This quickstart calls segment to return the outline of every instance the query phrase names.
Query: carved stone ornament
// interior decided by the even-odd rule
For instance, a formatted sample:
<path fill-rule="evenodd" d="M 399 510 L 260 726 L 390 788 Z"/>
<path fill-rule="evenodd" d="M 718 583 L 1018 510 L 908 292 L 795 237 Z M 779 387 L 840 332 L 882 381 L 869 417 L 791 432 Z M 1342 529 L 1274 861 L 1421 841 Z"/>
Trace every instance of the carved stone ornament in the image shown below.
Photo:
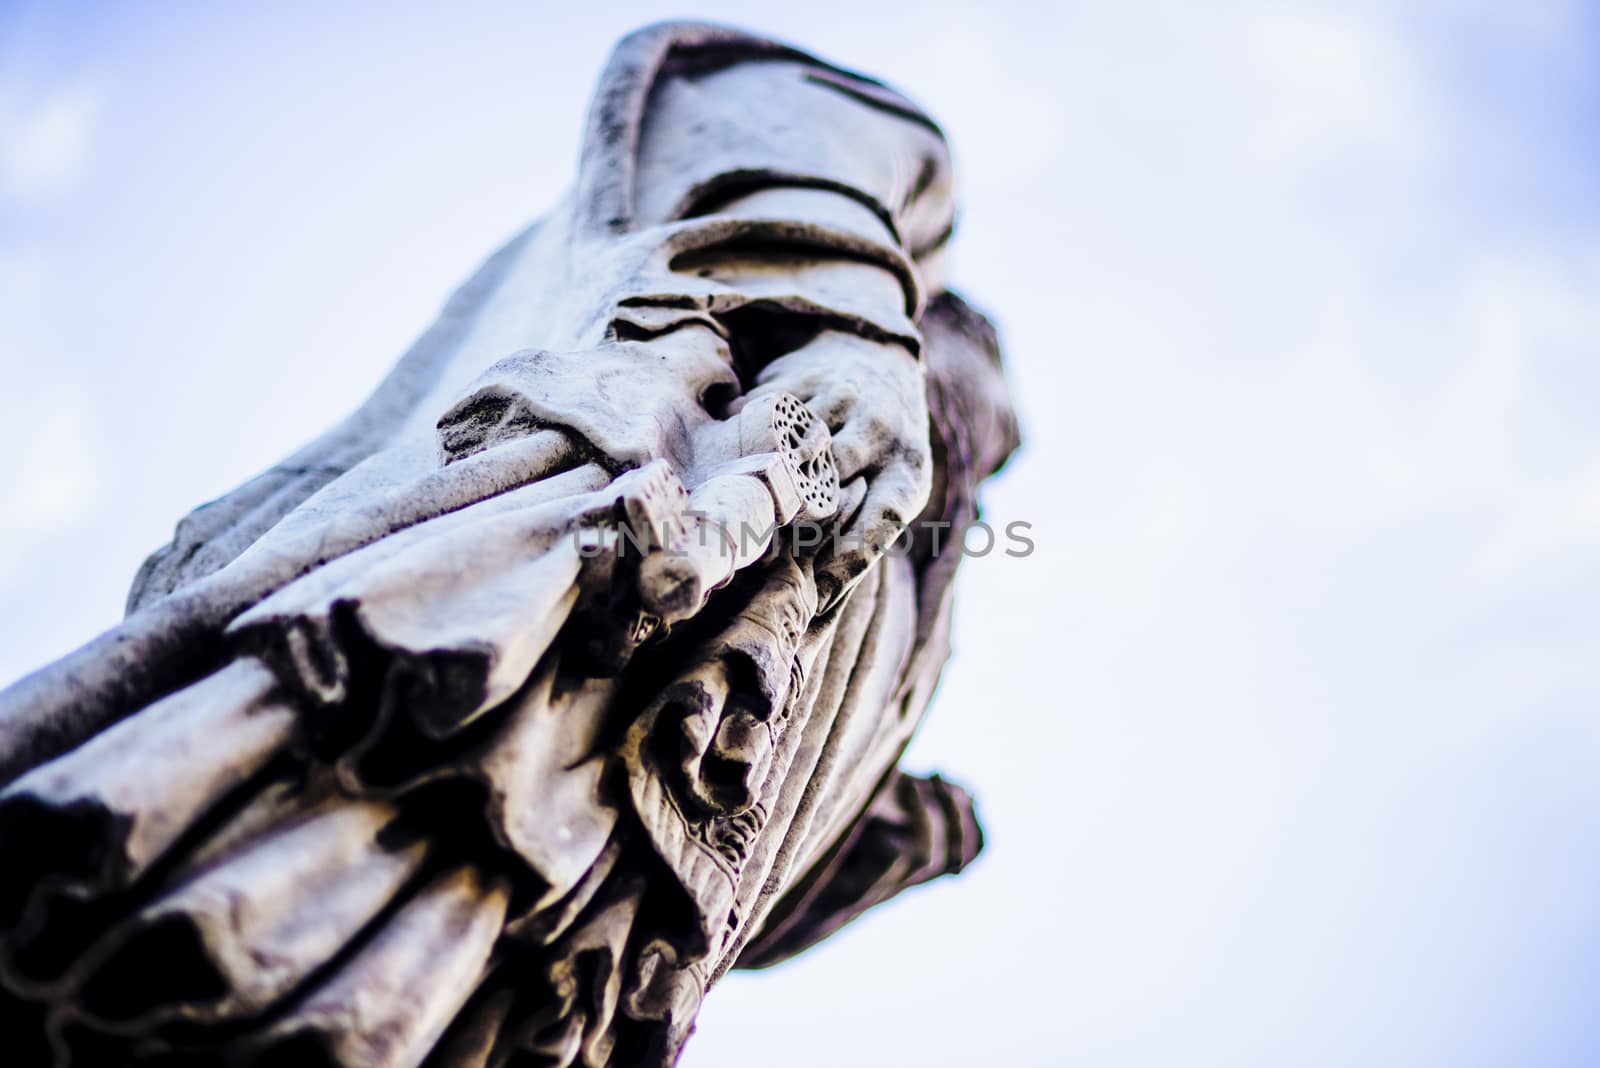
<path fill-rule="evenodd" d="M 970 798 L 953 784 L 897 770 L 948 654 L 951 584 L 979 485 L 1018 445 L 992 327 L 940 282 L 953 216 L 950 158 L 937 125 L 884 85 L 771 41 L 714 26 L 668 22 L 623 39 L 601 75 L 572 192 L 487 261 L 355 414 L 277 466 L 188 516 L 137 576 L 120 625 L 0 694 L 0 1054 L 7 1065 L 667 1066 L 678 1058 L 706 991 L 730 968 L 785 960 L 902 889 L 964 867 L 981 847 Z"/>

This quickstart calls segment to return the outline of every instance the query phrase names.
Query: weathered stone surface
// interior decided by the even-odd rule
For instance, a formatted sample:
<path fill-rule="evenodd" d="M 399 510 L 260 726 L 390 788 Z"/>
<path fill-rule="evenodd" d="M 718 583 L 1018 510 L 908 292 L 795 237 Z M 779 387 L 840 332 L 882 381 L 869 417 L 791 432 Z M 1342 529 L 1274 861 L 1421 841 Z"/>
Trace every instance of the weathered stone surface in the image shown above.
<path fill-rule="evenodd" d="M 958 788 L 897 769 L 947 657 L 951 583 L 980 484 L 1018 444 L 992 329 L 937 277 L 953 215 L 949 158 L 938 127 L 892 90 L 776 43 L 715 27 L 675 22 L 643 29 L 618 45 L 597 89 L 574 191 L 488 261 L 357 413 L 273 470 L 194 512 L 137 576 L 123 624 L 0 695 L 0 1014 L 32 1063 L 403 1066 L 672 1064 L 707 990 L 730 966 L 764 966 L 794 954 L 900 890 L 965 866 L 982 843 L 968 796 Z"/>

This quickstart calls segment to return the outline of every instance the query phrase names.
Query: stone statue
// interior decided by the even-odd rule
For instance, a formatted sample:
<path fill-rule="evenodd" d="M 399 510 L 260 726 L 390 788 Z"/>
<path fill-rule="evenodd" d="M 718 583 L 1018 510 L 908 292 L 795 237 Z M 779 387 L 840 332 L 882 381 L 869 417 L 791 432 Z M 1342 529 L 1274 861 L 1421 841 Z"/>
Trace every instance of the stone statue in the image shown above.
<path fill-rule="evenodd" d="M 729 967 L 760 967 L 788 958 L 899 890 L 964 867 L 981 846 L 970 800 L 957 786 L 896 769 L 947 658 L 951 584 L 979 485 L 1018 444 L 992 327 L 940 283 L 953 214 L 949 157 L 939 127 L 893 90 L 786 46 L 719 27 L 670 22 L 629 35 L 612 55 L 594 99 L 574 188 L 554 210 L 487 260 L 359 411 L 281 464 L 190 515 L 137 575 L 122 624 L 0 695 L 0 1014 L 9 1065 L 670 1066 L 685 1044 L 704 993 Z"/>

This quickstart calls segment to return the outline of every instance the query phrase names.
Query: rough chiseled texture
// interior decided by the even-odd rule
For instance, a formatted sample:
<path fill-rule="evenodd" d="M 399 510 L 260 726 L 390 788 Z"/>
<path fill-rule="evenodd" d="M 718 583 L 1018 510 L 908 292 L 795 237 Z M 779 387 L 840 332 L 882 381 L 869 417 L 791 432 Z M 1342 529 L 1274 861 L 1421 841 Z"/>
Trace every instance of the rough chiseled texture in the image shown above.
<path fill-rule="evenodd" d="M 1018 444 L 992 327 L 941 284 L 939 262 L 954 219 L 949 158 L 937 126 L 883 85 L 775 43 L 717 27 L 671 22 L 641 30 L 618 45 L 597 89 L 574 189 L 551 213 L 492 256 L 356 414 L 273 469 L 191 515 L 137 576 L 123 624 L 0 695 L 0 1022 L 14 1063 L 405 1066 L 670 1065 L 684 1046 L 705 991 L 729 968 L 782 961 L 904 888 L 964 867 L 981 847 L 970 799 L 958 787 L 897 769 L 947 657 L 951 584 L 980 484 Z"/>

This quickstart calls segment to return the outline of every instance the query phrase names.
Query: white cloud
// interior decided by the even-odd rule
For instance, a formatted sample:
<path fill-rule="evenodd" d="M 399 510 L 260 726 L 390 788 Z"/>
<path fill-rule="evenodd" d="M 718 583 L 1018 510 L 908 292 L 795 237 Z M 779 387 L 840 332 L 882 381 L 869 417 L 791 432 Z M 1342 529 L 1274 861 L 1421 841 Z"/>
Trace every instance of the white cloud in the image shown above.
<path fill-rule="evenodd" d="M 1251 12 L 1229 31 L 1239 36 L 1231 52 L 1251 116 L 1246 145 L 1251 162 L 1276 170 L 1292 171 L 1325 163 L 1352 152 L 1379 153 L 1390 161 L 1422 166 L 1433 158 L 1437 120 L 1426 98 L 1415 55 L 1407 45 L 1395 20 L 1379 21 L 1351 12 L 1276 6 Z"/>
<path fill-rule="evenodd" d="M 31 106 L 24 105 L 13 93 L 10 114 L 0 113 L 0 170 L 8 193 L 24 202 L 60 192 L 76 181 L 89 161 L 100 104 L 99 95 L 88 87 L 76 86 L 57 90 Z"/>
<path fill-rule="evenodd" d="M 0 372 L 7 386 L 0 394 L 0 417 L 7 460 L 0 468 L 0 581 L 26 562 L 40 542 L 92 512 L 102 459 L 96 449 L 92 399 L 88 390 L 65 373 L 62 361 L 51 356 L 57 350 L 45 309 L 48 277 L 44 261 L 36 255 L 0 251 Z"/>

